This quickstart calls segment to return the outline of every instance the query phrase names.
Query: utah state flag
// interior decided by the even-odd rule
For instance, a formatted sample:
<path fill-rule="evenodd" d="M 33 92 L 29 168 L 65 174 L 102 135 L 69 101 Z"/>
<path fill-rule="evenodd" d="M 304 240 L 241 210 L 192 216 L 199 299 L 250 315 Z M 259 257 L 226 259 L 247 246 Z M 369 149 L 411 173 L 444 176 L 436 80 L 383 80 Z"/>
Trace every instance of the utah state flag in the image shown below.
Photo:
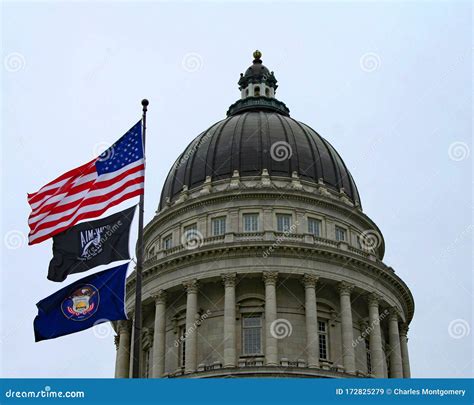
<path fill-rule="evenodd" d="M 97 273 L 81 279 L 60 290 L 37 303 L 38 313 L 34 321 L 35 342 L 37 342 L 62 336 L 84 330 L 101 323 L 110 321 L 127 320 L 125 309 L 125 285 L 126 275 L 129 263 L 122 265 Z"/>

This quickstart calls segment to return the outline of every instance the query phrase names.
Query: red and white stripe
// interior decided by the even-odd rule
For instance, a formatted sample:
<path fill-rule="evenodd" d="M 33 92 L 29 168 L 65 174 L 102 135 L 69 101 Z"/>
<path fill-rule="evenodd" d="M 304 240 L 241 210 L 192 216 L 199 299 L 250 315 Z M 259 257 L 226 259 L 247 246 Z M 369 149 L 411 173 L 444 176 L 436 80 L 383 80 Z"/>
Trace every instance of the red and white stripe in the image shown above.
<path fill-rule="evenodd" d="M 97 217 L 110 208 L 130 198 L 143 194 L 144 186 L 144 160 L 140 159 L 116 171 L 98 176 L 95 165 L 96 159 L 64 174 L 41 188 L 38 192 L 28 195 L 28 201 L 32 210 L 28 221 L 30 229 L 29 238 L 29 245 L 39 243 L 71 227 L 81 220 Z"/>

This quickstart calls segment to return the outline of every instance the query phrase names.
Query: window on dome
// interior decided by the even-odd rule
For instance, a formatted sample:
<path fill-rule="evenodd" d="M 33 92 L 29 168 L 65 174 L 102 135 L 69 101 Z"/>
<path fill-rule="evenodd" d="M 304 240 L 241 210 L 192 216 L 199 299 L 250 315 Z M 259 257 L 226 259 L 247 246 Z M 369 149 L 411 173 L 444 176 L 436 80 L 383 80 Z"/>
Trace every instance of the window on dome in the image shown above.
<path fill-rule="evenodd" d="M 258 214 L 252 214 L 254 213 L 250 214 L 244 214 L 243 217 L 243 224 L 244 232 L 257 232 L 258 230 Z"/>
<path fill-rule="evenodd" d="M 269 97 L 270 96 L 270 92 L 269 88 L 266 88 L 265 91 L 266 96 Z"/>
<path fill-rule="evenodd" d="M 226 218 L 224 217 L 220 217 L 212 219 L 212 232 L 213 236 L 215 236 L 224 235 L 226 231 Z"/>
<path fill-rule="evenodd" d="M 289 232 L 291 227 L 291 222 L 292 216 L 289 214 L 277 214 L 277 231 L 280 232 Z"/>
<path fill-rule="evenodd" d="M 197 228 L 197 224 L 195 223 L 188 226 L 184 227 L 184 234 L 189 237 L 190 236 L 196 235 L 198 233 Z"/>
<path fill-rule="evenodd" d="M 254 89 L 254 96 L 260 96 L 260 87 L 258 86 L 257 85 Z"/>
<path fill-rule="evenodd" d="M 328 360 L 328 333 L 327 322 L 323 321 L 318 321 L 318 328 L 319 350 L 319 356 L 321 360 Z"/>
<path fill-rule="evenodd" d="M 165 250 L 170 249 L 172 246 L 172 235 L 170 234 L 163 238 L 162 247 Z"/>
<path fill-rule="evenodd" d="M 313 234 L 311 235 L 317 236 L 319 237 L 321 233 L 321 221 L 317 219 L 313 218 L 308 218 L 308 233 Z"/>
<path fill-rule="evenodd" d="M 154 256 L 155 254 L 155 247 L 153 246 L 149 249 L 148 253 L 148 257 L 150 258 Z"/>
<path fill-rule="evenodd" d="M 339 241 L 346 241 L 346 231 L 345 229 L 338 226 L 335 227 L 335 232 L 336 240 Z"/>
<path fill-rule="evenodd" d="M 242 319 L 242 347 L 244 355 L 258 355 L 262 354 L 262 319 L 261 315 L 257 315 L 253 314 L 253 315 L 244 316 Z"/>

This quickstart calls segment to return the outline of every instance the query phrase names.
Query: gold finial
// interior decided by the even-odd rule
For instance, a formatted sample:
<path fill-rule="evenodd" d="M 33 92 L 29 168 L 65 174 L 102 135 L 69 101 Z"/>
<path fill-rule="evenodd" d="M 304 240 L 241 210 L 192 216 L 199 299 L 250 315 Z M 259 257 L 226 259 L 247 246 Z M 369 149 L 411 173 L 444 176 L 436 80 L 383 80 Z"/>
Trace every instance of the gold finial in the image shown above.
<path fill-rule="evenodd" d="M 253 54 L 254 59 L 259 60 L 261 58 L 262 54 L 259 50 L 255 50 Z"/>

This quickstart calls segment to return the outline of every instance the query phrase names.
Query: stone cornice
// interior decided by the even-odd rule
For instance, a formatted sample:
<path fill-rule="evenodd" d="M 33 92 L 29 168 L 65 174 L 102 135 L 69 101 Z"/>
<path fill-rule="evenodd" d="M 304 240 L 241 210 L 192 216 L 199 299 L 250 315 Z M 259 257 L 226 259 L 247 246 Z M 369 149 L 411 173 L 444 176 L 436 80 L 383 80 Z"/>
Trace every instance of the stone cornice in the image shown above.
<path fill-rule="evenodd" d="M 381 262 L 375 262 L 347 251 L 343 251 L 339 249 L 320 245 L 290 245 L 286 242 L 271 254 L 275 257 L 282 257 L 299 259 L 302 254 L 307 254 L 309 259 L 316 254 L 318 260 L 324 262 L 338 264 L 376 279 L 393 292 L 398 297 L 404 300 L 408 324 L 412 320 L 414 309 L 414 300 L 406 284 L 391 270 Z M 262 257 L 263 252 L 274 242 L 263 243 L 259 241 L 253 245 L 247 242 L 243 245 L 231 244 L 212 245 L 207 249 L 197 249 L 193 251 L 186 251 L 182 254 L 166 258 L 144 269 L 144 284 L 163 271 L 170 272 L 196 264 L 207 263 L 220 259 L 225 255 L 225 259 L 234 258 Z M 127 296 L 133 293 L 135 284 L 134 273 L 127 279 Z"/>
<path fill-rule="evenodd" d="M 406 337 L 409 330 L 409 328 L 407 324 L 405 323 L 401 323 L 399 326 L 399 330 L 400 336 L 402 336 Z"/>

